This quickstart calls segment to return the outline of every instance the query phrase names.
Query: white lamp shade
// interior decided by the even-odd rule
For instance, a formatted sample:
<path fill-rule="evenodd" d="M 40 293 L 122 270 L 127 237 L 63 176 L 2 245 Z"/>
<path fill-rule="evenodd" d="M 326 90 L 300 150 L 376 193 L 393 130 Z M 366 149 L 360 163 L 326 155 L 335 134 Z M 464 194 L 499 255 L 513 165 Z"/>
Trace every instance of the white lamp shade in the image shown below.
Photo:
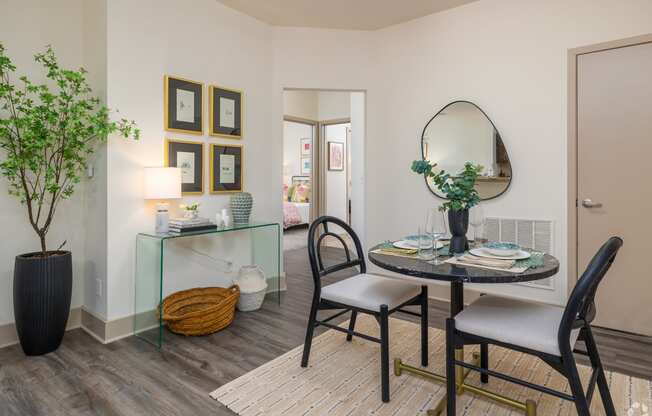
<path fill-rule="evenodd" d="M 144 173 L 145 184 L 144 182 L 145 199 L 178 199 L 182 197 L 181 190 L 181 169 L 173 167 L 146 167 Z"/>

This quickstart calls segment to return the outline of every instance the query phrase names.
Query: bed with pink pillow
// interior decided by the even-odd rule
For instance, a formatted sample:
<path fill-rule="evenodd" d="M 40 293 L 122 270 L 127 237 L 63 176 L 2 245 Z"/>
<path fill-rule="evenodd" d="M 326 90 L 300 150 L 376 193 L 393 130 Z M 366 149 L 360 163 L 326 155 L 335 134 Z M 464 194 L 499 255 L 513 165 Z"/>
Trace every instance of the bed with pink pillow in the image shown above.
<path fill-rule="evenodd" d="M 284 185 L 283 194 L 283 202 L 284 224 L 285 229 L 296 226 L 307 224 L 310 222 L 310 181 L 303 178 L 306 177 L 292 177 L 292 186 Z"/>

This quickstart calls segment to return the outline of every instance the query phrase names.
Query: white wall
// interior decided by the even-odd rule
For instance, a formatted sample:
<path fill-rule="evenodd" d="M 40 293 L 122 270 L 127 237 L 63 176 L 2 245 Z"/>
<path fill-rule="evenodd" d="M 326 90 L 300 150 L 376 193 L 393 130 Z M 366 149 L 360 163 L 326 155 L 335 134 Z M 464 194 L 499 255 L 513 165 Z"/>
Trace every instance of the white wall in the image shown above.
<path fill-rule="evenodd" d="M 84 231 L 84 245 L 86 252 L 84 267 L 84 288 L 83 305 L 86 310 L 98 316 L 106 316 L 107 304 L 106 306 L 107 243 L 107 144 L 102 144 L 97 150 L 96 154 L 88 161 L 93 170 L 93 178 L 86 181 L 83 210 L 86 216 Z M 107 5 L 106 0 L 86 0 L 82 2 L 84 7 L 83 32 L 84 67 L 88 70 L 89 81 L 93 89 L 102 102 L 106 104 L 107 74 L 107 23 L 106 19 Z"/>
<path fill-rule="evenodd" d="M 314 121 L 319 121 L 319 92 L 312 90 L 289 90 L 284 92 L 283 96 L 284 104 L 284 115 L 292 116 Z"/>
<path fill-rule="evenodd" d="M 284 155 L 283 160 L 284 168 L 284 184 L 291 185 L 292 176 L 302 176 L 301 169 L 301 139 L 306 138 L 313 139 L 313 127 L 310 125 L 288 121 L 284 121 L 284 134 L 283 149 Z"/>
<path fill-rule="evenodd" d="M 272 34 L 269 26 L 232 10 L 213 0 L 195 0 L 191 5 L 180 0 L 147 0 L 135 2 L 124 0 L 110 0 L 108 7 L 108 102 L 130 118 L 136 119 L 143 135 L 139 142 L 115 140 L 109 145 L 108 170 L 108 320 L 130 315 L 133 311 L 135 244 L 136 233 L 153 229 L 153 204 L 144 202 L 142 190 L 142 167 L 147 166 L 162 166 L 164 137 L 244 145 L 244 188 L 254 196 L 254 217 L 277 221 L 282 219 L 280 202 L 282 165 L 281 159 L 282 137 L 275 142 L 271 137 L 271 71 Z M 244 138 L 240 141 L 164 132 L 163 127 L 163 74 L 171 74 L 205 83 L 204 95 L 209 83 L 244 90 Z M 200 214 L 211 217 L 228 203 L 229 196 L 206 195 L 183 199 L 188 202 L 197 201 L 201 203 Z M 205 158 L 205 178 L 208 178 L 208 154 Z"/>
<path fill-rule="evenodd" d="M 419 141 L 421 130 L 434 112 L 455 99 L 473 100 L 493 119 L 507 147 L 514 169 L 512 188 L 502 197 L 486 204 L 487 215 L 555 220 L 555 253 L 563 264 L 553 293 L 520 287 L 482 287 L 553 302 L 563 302 L 566 284 L 566 146 L 567 50 L 574 47 L 652 32 L 652 3 L 646 0 L 591 0 L 561 1 L 484 0 L 378 31 L 351 31 L 297 28 L 273 28 L 209 0 L 195 0 L 190 7 L 180 0 L 144 1 L 110 0 L 107 11 L 107 103 L 137 121 L 143 133 L 141 142 L 113 140 L 108 146 L 107 172 L 107 276 L 99 276 L 106 298 L 92 304 L 98 315 L 110 319 L 131 314 L 133 307 L 134 243 L 136 232 L 153 228 L 153 205 L 142 201 L 141 167 L 163 164 L 163 137 L 196 138 L 162 131 L 162 76 L 166 73 L 245 90 L 245 189 L 255 194 L 255 215 L 280 222 L 281 216 L 283 88 L 365 91 L 358 101 L 364 101 L 366 113 L 365 168 L 354 194 L 366 197 L 364 240 L 367 245 L 413 232 L 425 206 L 436 202 L 421 180 L 409 171 L 410 162 L 420 156 Z M 30 55 L 51 42 L 64 64 L 75 66 L 85 63 L 84 52 L 103 42 L 101 35 L 84 43 L 82 33 L 93 33 L 93 25 L 82 21 L 82 0 L 61 0 L 54 4 L 41 0 L 0 0 L 0 10 L 12 10 L 0 16 L 0 37 L 21 69 L 32 75 L 35 71 Z M 14 237 L 13 243 L 0 250 L 3 267 L 0 271 L 0 323 L 12 321 L 11 284 L 14 255 L 38 247 L 19 204 L 7 195 L 4 181 L 0 190 L 0 226 Z M 66 238 L 76 260 L 73 306 L 81 304 L 83 265 L 100 275 L 104 266 L 85 263 L 85 240 L 94 236 L 83 229 L 84 221 L 83 197 L 79 194 L 61 208 L 49 240 L 53 244 Z M 206 216 L 226 205 L 229 197 L 204 195 L 198 199 Z M 102 178 L 87 192 L 101 195 Z M 101 7 L 90 11 L 94 19 L 103 20 Z M 103 58 L 95 56 L 88 63 L 101 68 Z M 102 243 L 88 252 L 102 253 Z M 204 142 L 230 142 L 203 137 Z"/>
<path fill-rule="evenodd" d="M 348 211 L 347 207 L 348 203 L 347 164 L 350 155 L 347 154 L 347 130 L 351 126 L 350 122 L 345 124 L 325 125 L 324 142 L 324 146 L 326 158 L 326 215 L 334 216 L 341 219 L 346 222 L 348 219 Z M 330 142 L 343 144 L 344 168 L 342 171 L 332 170 L 328 170 L 329 144 Z"/>
<path fill-rule="evenodd" d="M 445 104 L 456 99 L 466 99 L 476 103 L 491 117 L 501 134 L 510 156 L 514 173 L 511 188 L 503 197 L 486 202 L 486 215 L 514 218 L 549 219 L 555 221 L 555 255 L 562 261 L 555 292 L 531 289 L 521 286 L 508 288 L 483 286 L 482 290 L 493 290 L 560 303 L 566 299 L 566 241 L 566 151 L 567 49 L 579 46 L 652 32 L 652 3 L 648 1 L 563 1 L 482 0 L 378 32 L 388 113 L 383 131 L 387 138 L 381 151 L 391 154 L 397 170 L 371 173 L 385 179 L 389 187 L 398 193 L 379 209 L 385 216 L 390 212 L 401 212 L 402 221 L 388 224 L 387 235 L 398 236 L 414 229 L 417 224 L 409 218 L 421 218 L 421 208 L 433 199 L 421 180 L 408 170 L 410 162 L 419 157 L 419 132 L 426 121 Z"/>
<path fill-rule="evenodd" d="M 419 140 L 422 128 L 435 112 L 451 101 L 463 99 L 475 102 L 492 118 L 501 134 L 511 158 L 514 174 L 511 189 L 503 196 L 486 204 L 486 215 L 555 220 L 555 252 L 562 264 L 554 292 L 531 289 L 522 286 L 498 287 L 482 286 L 482 290 L 495 291 L 560 303 L 566 298 L 566 145 L 567 49 L 579 46 L 652 32 L 652 2 L 641 0 L 624 2 L 583 0 L 565 1 L 482 0 L 470 4 L 375 32 L 336 31 L 317 29 L 275 28 L 274 61 L 274 99 L 277 115 L 282 102 L 279 91 L 283 87 L 298 87 L 367 90 L 366 195 L 366 244 L 403 236 L 416 228 L 426 206 L 436 202 L 420 178 L 410 172 L 410 162 L 420 157 Z M 274 135 L 280 140 L 280 123 L 276 123 Z M 313 54 L 314 45 L 319 45 L 319 54 Z"/>
<path fill-rule="evenodd" d="M 318 94 L 318 109 L 319 121 L 325 121 L 350 118 L 351 111 L 350 92 L 336 91 L 320 91 Z"/>
<path fill-rule="evenodd" d="M 60 0 L 55 3 L 45 0 L 0 0 L 0 39 L 17 68 L 15 82 L 20 75 L 26 75 L 35 82 L 45 81 L 45 75 L 40 66 L 33 61 L 33 54 L 44 51 L 46 45 L 52 44 L 61 65 L 66 67 L 77 68 L 84 65 L 84 58 L 82 40 L 83 26 L 83 0 Z M 0 178 L 0 229 L 3 230 L 4 240 L 0 248 L 0 325 L 13 322 L 13 277 L 14 259 L 17 254 L 40 250 L 39 240 L 28 222 L 26 207 L 20 204 L 16 198 L 8 195 L 6 179 Z M 83 299 L 84 264 L 86 259 L 84 242 L 85 212 L 83 208 L 84 186 L 80 185 L 72 198 L 59 206 L 52 228 L 48 234 L 47 241 L 50 249 L 55 249 L 66 239 L 65 249 L 72 251 L 74 279 L 73 283 L 72 308 L 81 306 Z"/>
<path fill-rule="evenodd" d="M 351 203 L 351 226 L 359 236 L 365 236 L 366 211 L 364 195 L 365 175 L 366 170 L 365 167 L 366 161 L 364 157 L 366 133 L 366 115 L 365 94 L 361 92 L 354 92 L 350 94 L 351 104 L 350 103 L 351 112 L 351 141 L 350 148 L 351 158 L 356 162 L 350 164 L 351 173 L 350 175 L 352 192 L 349 196 Z"/>

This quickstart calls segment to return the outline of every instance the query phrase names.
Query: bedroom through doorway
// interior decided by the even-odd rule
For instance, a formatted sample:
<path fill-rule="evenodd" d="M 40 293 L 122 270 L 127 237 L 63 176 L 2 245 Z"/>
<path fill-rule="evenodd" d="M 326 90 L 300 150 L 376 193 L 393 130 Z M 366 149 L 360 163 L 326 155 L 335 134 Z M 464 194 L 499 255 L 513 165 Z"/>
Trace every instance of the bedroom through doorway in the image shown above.
<path fill-rule="evenodd" d="M 320 216 L 327 215 L 336 217 L 351 225 L 364 243 L 364 181 L 365 93 L 356 91 L 332 91 L 309 89 L 284 90 L 283 147 L 283 207 L 284 251 L 300 249 L 307 247 L 307 232 L 310 223 Z"/>

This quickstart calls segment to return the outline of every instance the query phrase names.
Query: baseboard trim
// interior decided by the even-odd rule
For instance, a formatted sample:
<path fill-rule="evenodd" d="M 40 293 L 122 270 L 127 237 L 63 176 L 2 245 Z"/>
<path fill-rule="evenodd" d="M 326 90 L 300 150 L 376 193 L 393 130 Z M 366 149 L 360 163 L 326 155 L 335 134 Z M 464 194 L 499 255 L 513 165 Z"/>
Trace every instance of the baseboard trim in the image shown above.
<path fill-rule="evenodd" d="M 131 336 L 134 332 L 134 315 L 130 315 L 112 320 L 108 321 L 103 318 L 97 316 L 84 308 L 81 308 L 81 328 L 101 343 L 106 344 Z M 287 291 L 287 282 L 285 274 L 282 274 L 280 278 L 280 291 Z M 274 288 L 270 287 L 267 293 L 275 292 Z"/>
<path fill-rule="evenodd" d="M 132 335 L 134 330 L 133 323 L 134 316 L 131 315 L 109 321 L 92 313 L 83 307 L 71 308 L 66 330 L 67 331 L 80 328 L 90 335 L 99 342 L 103 344 L 107 344 Z M 6 347 L 17 344 L 19 341 L 15 325 L 15 323 L 0 325 L 0 348 Z M 286 277 L 283 273 L 280 278 L 280 291 L 287 291 Z M 276 291 L 270 287 L 268 293 Z"/>
<path fill-rule="evenodd" d="M 0 325 L 0 348 L 7 347 L 19 343 L 18 335 L 16 329 L 15 323 L 10 323 L 8 324 Z M 81 324 L 81 315 L 82 307 L 77 307 L 70 310 L 66 331 L 74 329 L 80 328 Z"/>
<path fill-rule="evenodd" d="M 95 339 L 103 344 L 107 344 L 132 335 L 133 333 L 133 315 L 128 316 L 109 321 L 95 315 L 91 312 L 83 308 L 82 307 L 81 316 L 81 328 Z"/>

